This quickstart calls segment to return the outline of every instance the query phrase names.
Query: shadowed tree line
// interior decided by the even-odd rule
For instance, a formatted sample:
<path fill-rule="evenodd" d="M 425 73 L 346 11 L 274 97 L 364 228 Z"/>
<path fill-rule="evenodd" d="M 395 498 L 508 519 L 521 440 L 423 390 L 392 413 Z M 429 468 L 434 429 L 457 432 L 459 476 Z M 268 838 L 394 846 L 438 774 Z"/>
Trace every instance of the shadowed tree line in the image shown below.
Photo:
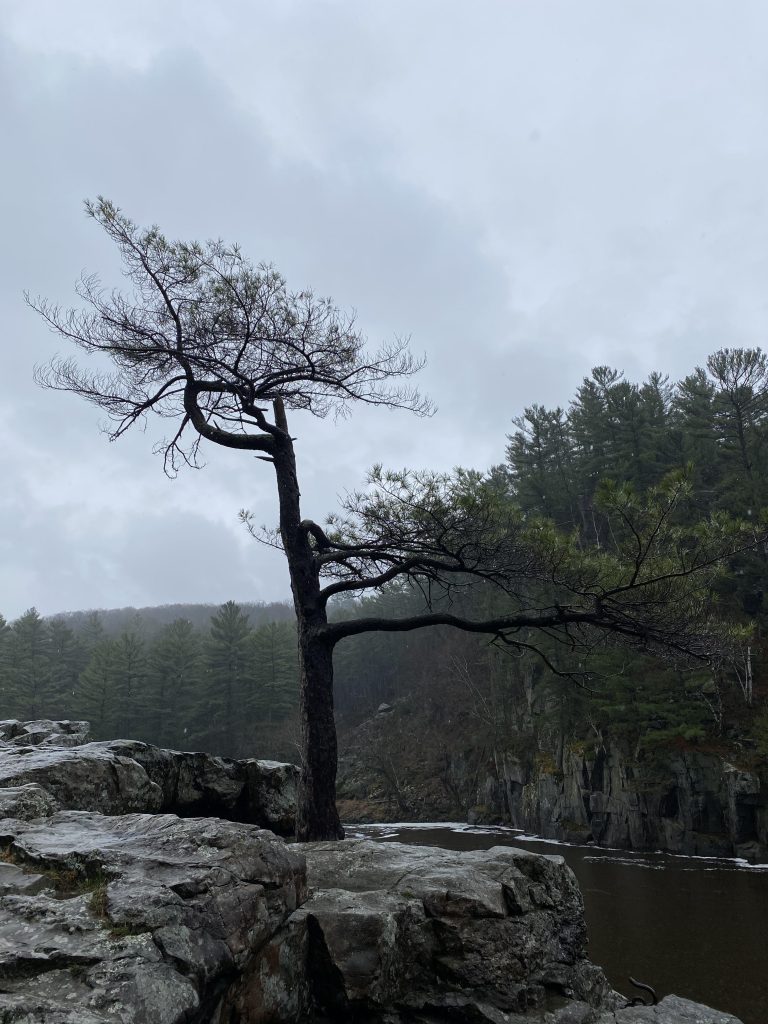
<path fill-rule="evenodd" d="M 296 758 L 294 728 L 298 682 L 295 626 L 289 622 L 275 621 L 253 628 L 246 613 L 235 602 L 227 602 L 209 619 L 208 629 L 195 628 L 188 619 L 178 619 L 152 632 L 138 616 L 119 632 L 108 634 L 99 612 L 74 617 L 75 629 L 61 617 L 45 620 L 32 608 L 10 625 L 0 616 L 0 715 L 5 718 L 82 718 L 90 721 L 95 738 L 131 737 L 173 748 L 202 749 L 222 755 Z"/>
<path fill-rule="evenodd" d="M 768 572 L 765 545 L 732 555 L 725 572 L 712 579 L 708 600 L 714 615 L 746 628 L 726 664 L 678 667 L 630 650 L 601 647 L 573 652 L 571 666 L 584 670 L 584 687 L 550 672 L 540 659 L 448 631 L 412 636 L 405 644 L 387 635 L 352 640 L 338 663 L 338 708 L 350 723 L 365 717 L 380 703 L 412 697 L 470 711 L 485 738 L 501 732 L 507 744 L 534 722 L 520 721 L 520 706 L 535 706 L 538 725 L 557 728 L 564 737 L 622 737 L 637 751 L 678 743 L 724 743 L 763 756 L 768 755 L 768 679 L 765 666 Z M 487 473 L 484 480 L 527 518 L 546 517 L 584 549 L 610 553 L 626 544 L 627 522 L 618 494 L 645 493 L 670 474 L 684 473 L 688 482 L 686 497 L 673 509 L 676 522 L 692 525 L 720 512 L 756 522 L 768 504 L 768 357 L 759 349 L 727 349 L 717 352 L 677 384 L 654 372 L 641 384 L 629 382 L 620 371 L 598 366 L 582 383 L 568 407 L 549 409 L 534 404 L 514 419 L 504 463 Z M 462 596 L 458 615 L 486 616 L 488 595 L 471 590 Z M 393 592 L 369 599 L 384 609 L 416 599 L 410 591 Z M 545 639 L 540 646 L 554 660 L 559 644 Z M 529 698 L 535 684 L 537 699 Z"/>

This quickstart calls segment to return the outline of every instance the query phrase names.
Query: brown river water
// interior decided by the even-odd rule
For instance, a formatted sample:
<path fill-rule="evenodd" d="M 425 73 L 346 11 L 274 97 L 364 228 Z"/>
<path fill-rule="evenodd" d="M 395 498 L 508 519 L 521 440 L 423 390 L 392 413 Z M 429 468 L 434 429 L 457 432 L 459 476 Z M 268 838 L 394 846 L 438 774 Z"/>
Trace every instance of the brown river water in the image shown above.
<path fill-rule="evenodd" d="M 628 852 L 544 841 L 510 828 L 472 828 L 458 824 L 352 825 L 346 835 L 461 850 L 489 849 L 495 846 L 513 846 L 539 853 L 561 855 L 576 875 L 583 893 L 591 959 L 602 966 L 614 988 L 628 995 L 638 995 L 627 982 L 628 975 L 654 986 L 660 998 L 671 992 L 731 1013 L 747 1024 L 768 1024 L 768 865 L 751 866 L 739 861 Z"/>

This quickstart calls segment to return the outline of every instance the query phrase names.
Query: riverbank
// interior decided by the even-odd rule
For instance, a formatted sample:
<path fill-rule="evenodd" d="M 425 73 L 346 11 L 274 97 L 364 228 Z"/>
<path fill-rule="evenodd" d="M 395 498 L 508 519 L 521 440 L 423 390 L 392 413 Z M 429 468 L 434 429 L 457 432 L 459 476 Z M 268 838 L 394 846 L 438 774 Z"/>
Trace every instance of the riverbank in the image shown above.
<path fill-rule="evenodd" d="M 628 996 L 638 995 L 628 982 L 629 975 L 652 985 L 660 995 L 673 992 L 735 1014 L 747 1024 L 764 1024 L 768 1019 L 768 951 L 764 942 L 766 913 L 768 909 L 768 865 L 754 866 L 743 860 L 691 857 L 661 853 L 634 853 L 546 840 L 506 827 L 474 827 L 461 823 L 398 823 L 348 827 L 349 834 L 387 842 L 398 842 L 473 851 L 508 845 L 547 855 L 561 855 L 578 879 L 583 898 L 590 959 L 602 966 L 612 986 Z"/>
<path fill-rule="evenodd" d="M 652 754 L 606 737 L 574 738 L 552 726 L 542 727 L 529 708 L 519 710 L 517 731 L 493 738 L 481 722 L 468 713 L 406 698 L 362 723 L 342 731 L 339 783 L 339 809 L 345 820 L 358 822 L 464 820 L 474 824 L 504 824 L 555 840 L 642 851 L 660 850 L 694 856 L 739 857 L 756 863 L 768 862 L 768 763 L 721 746 L 691 743 L 678 738 L 655 746 Z"/>

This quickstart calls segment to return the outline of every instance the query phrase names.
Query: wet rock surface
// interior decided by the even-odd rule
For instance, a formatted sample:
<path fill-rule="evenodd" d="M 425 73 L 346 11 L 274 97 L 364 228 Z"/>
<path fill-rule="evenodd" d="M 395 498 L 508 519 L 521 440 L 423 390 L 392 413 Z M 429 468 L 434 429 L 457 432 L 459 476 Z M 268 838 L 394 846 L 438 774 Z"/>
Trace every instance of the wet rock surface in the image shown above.
<path fill-rule="evenodd" d="M 64 811 L 38 822 L 3 821 L 0 825 L 0 842 L 16 877 L 8 879 L 0 899 L 0 1020 L 7 1021 L 110 1021 L 166 1024 L 208 1022 L 224 990 L 305 898 L 305 870 L 302 855 L 269 832 L 248 825 L 212 819 L 181 819 L 172 815 L 106 816 L 90 812 Z"/>
<path fill-rule="evenodd" d="M 253 816 L 287 832 L 294 819 L 296 768 L 271 762 L 239 761 L 165 750 L 134 741 L 88 743 L 87 722 L 0 722 L 0 1022 L 6 1024 L 299 1024 L 312 1021 L 382 1024 L 473 1024 L 740 1024 L 734 1018 L 670 996 L 656 1007 L 628 1008 L 586 956 L 581 894 L 563 859 L 506 848 L 470 853 L 357 840 L 291 846 L 255 823 L 220 819 Z M 171 806 L 185 816 L 161 812 Z"/>
<path fill-rule="evenodd" d="M 91 810 L 106 814 L 174 812 L 182 816 L 213 816 L 260 825 L 282 835 L 292 835 L 294 826 L 298 769 L 292 765 L 254 759 L 234 760 L 197 752 L 172 751 L 131 740 L 88 742 L 88 722 L 26 722 L 8 721 L 0 723 L 0 815 L 30 819 L 61 809 Z"/>
<path fill-rule="evenodd" d="M 298 770 L 294 765 L 255 759 L 234 760 L 198 752 L 181 752 L 159 748 L 138 741 L 118 740 L 102 744 L 115 758 L 128 757 L 141 766 L 151 782 L 159 788 L 161 795 L 160 809 L 183 815 L 199 815 L 214 816 L 256 824 L 285 836 L 290 836 L 294 831 Z"/>
<path fill-rule="evenodd" d="M 587 960 L 582 898 L 574 877 L 560 857 L 542 857 L 507 848 L 467 853 L 357 840 L 346 842 L 340 850 L 336 844 L 311 845 L 306 851 L 310 883 L 318 892 L 302 911 L 316 920 L 330 958 L 344 982 L 344 989 L 350 1001 L 373 995 L 380 1004 L 439 1005 L 447 998 L 453 1004 L 472 988 L 472 999 L 510 1011 L 545 1004 L 550 995 L 581 998 L 600 1006 L 612 995 L 602 972 Z"/>
<path fill-rule="evenodd" d="M 307 991 L 301 1001 L 331 1020 L 406 1020 L 409 1014 L 432 1014 L 427 1019 L 504 1020 L 504 1013 L 538 1010 L 579 998 L 592 1008 L 618 1005 L 620 998 L 612 992 L 601 970 L 587 960 L 581 897 L 573 875 L 559 857 L 543 857 L 505 848 L 469 854 L 432 848 L 349 840 L 342 843 L 303 844 L 312 896 L 290 920 L 284 939 L 295 960 L 306 958 Z M 264 1021 L 264 994 L 273 991 L 269 955 L 256 959 L 230 996 L 238 1020 L 248 1024 Z"/>

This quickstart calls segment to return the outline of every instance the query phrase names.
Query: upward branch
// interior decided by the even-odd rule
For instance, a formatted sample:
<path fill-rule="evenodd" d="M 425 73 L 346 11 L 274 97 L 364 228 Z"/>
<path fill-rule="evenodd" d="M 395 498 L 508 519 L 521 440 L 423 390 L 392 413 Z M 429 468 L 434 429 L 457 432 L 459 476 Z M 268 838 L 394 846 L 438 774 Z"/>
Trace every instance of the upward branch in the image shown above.
<path fill-rule="evenodd" d="M 423 364 L 409 352 L 407 340 L 397 339 L 371 352 L 352 315 L 339 310 L 329 299 L 316 297 L 310 290 L 291 291 L 282 276 L 269 264 L 252 265 L 237 247 L 218 240 L 205 243 L 170 241 L 156 228 L 140 229 L 107 199 L 86 203 L 86 210 L 118 247 L 131 291 L 106 290 L 95 276 L 84 276 L 78 285 L 81 307 L 66 309 L 39 298 L 27 300 L 57 334 L 78 346 L 86 355 L 106 356 L 112 370 L 84 368 L 71 359 L 57 359 L 35 372 L 42 386 L 74 392 L 105 411 L 111 424 L 108 434 L 115 439 L 150 413 L 176 421 L 173 433 L 159 447 L 171 472 L 182 462 L 195 464 L 200 437 L 228 447 L 271 453 L 280 427 L 268 418 L 274 406 L 308 411 L 317 416 L 346 415 L 354 402 L 406 409 L 421 415 L 431 414 L 432 404 L 407 382 Z"/>

